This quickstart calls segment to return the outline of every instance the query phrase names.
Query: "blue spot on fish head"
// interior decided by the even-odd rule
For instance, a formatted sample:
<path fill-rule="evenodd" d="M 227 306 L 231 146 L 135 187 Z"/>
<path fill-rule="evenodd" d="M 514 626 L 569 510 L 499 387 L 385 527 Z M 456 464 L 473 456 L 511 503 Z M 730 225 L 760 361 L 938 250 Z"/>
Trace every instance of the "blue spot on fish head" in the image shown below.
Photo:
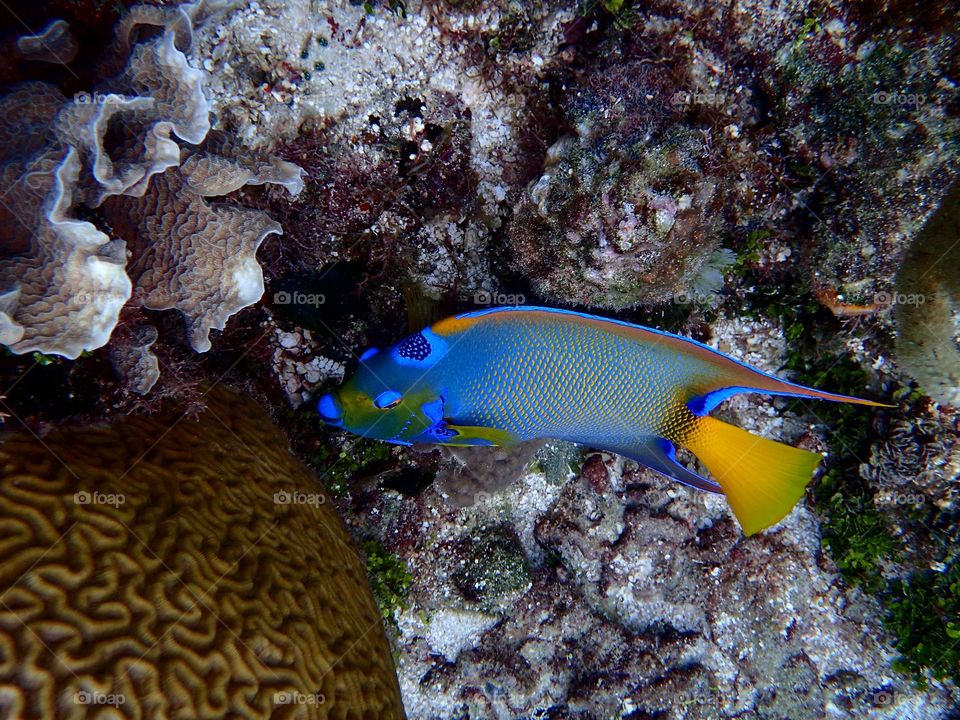
<path fill-rule="evenodd" d="M 343 411 L 332 394 L 329 393 L 324 395 L 319 399 L 317 407 L 321 417 L 327 424 L 338 425 L 342 423 Z"/>

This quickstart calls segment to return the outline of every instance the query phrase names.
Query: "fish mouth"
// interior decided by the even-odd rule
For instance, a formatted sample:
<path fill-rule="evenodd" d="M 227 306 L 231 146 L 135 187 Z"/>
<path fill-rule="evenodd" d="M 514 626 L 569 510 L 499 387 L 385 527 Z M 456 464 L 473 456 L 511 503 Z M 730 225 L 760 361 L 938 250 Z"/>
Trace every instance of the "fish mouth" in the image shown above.
<path fill-rule="evenodd" d="M 344 419 L 344 412 L 342 407 L 333 395 L 329 393 L 322 396 L 317 403 L 317 410 L 322 419 L 326 424 L 338 427 L 343 427 Z"/>

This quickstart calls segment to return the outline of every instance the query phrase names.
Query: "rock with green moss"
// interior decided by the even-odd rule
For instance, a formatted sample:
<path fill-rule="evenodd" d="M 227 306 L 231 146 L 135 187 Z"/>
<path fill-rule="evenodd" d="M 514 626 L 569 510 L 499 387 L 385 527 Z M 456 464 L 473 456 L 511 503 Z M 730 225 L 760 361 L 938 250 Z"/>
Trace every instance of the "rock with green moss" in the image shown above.
<path fill-rule="evenodd" d="M 376 599 L 384 620 L 394 623 L 396 611 L 407 608 L 407 596 L 412 577 L 404 561 L 396 555 L 389 552 L 377 540 L 367 540 L 362 546 L 366 559 L 367 573 Z"/>
<path fill-rule="evenodd" d="M 514 532 L 508 527 L 502 527 L 482 528 L 461 539 L 456 564 L 451 577 L 460 594 L 468 601 L 485 605 L 495 603 L 505 595 L 527 588 L 530 580 L 530 569 L 522 547 Z"/>
<path fill-rule="evenodd" d="M 324 444 L 311 456 L 310 463 L 316 468 L 325 484 L 336 497 L 343 497 L 349 492 L 352 481 L 358 481 L 365 477 L 370 479 L 391 466 L 391 445 L 377 440 L 371 440 L 357 436 L 349 436 L 341 446 L 335 448 Z"/>
<path fill-rule="evenodd" d="M 925 687 L 929 679 L 938 680 L 950 679 L 955 683 L 960 683 L 960 563 L 955 555 L 951 560 L 951 565 L 916 573 L 907 580 L 897 582 L 892 589 L 888 605 L 887 627 L 896 637 L 896 648 L 902 654 L 895 662 L 895 668 L 912 675 L 921 687 Z"/>

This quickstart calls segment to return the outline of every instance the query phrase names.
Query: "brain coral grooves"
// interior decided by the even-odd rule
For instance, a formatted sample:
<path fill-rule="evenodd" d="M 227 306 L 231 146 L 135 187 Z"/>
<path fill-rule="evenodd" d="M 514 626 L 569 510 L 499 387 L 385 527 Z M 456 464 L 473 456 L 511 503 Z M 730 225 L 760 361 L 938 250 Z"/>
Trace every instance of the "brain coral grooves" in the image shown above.
<path fill-rule="evenodd" d="M 197 421 L 180 417 L 128 417 L 112 427 L 60 429 L 43 439 L 8 433 L 0 447 L 0 679 L 0 718 L 322 718 L 387 720 L 404 717 L 391 655 L 365 572 L 335 511 L 324 502 L 315 478 L 286 451 L 286 442 L 256 404 L 218 389 L 209 395 L 208 408 Z"/>

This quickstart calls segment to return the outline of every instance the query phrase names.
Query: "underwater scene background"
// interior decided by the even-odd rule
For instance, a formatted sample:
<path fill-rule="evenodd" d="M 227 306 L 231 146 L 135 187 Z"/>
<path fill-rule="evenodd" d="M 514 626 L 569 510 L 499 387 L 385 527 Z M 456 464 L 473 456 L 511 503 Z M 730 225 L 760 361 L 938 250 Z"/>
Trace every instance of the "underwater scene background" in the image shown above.
<path fill-rule="evenodd" d="M 0 1 L 0 718 L 403 718 L 426 720 L 960 718 L 960 490 L 960 227 L 957 3 L 856 0 L 693 2 L 689 0 L 200 0 L 191 3 L 82 0 Z M 747 393 L 726 399 L 712 414 L 721 420 L 824 457 L 801 503 L 776 526 L 746 538 L 723 496 L 691 489 L 621 456 L 550 438 L 508 447 L 398 446 L 325 425 L 316 403 L 355 373 L 367 348 L 385 348 L 449 315 L 522 304 L 578 311 L 682 335 L 789 382 L 890 405 L 873 408 Z M 696 458 L 681 450 L 679 460 L 705 475 Z"/>

